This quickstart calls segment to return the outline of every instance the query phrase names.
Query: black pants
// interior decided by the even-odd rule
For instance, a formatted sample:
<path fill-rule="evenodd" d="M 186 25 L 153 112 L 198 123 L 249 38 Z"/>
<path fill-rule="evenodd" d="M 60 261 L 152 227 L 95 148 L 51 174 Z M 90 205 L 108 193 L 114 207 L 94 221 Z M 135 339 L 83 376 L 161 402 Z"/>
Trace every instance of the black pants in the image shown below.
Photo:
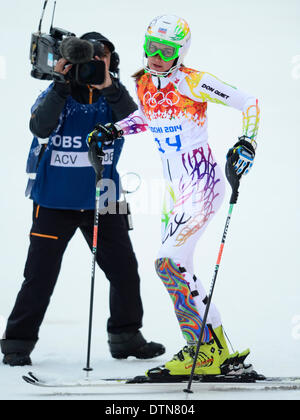
<path fill-rule="evenodd" d="M 40 207 L 34 204 L 33 215 L 33 223 L 30 234 L 30 245 L 24 272 L 25 280 L 17 297 L 15 305 L 7 323 L 6 334 L 6 339 L 37 340 L 39 329 L 45 314 L 59 274 L 64 251 L 78 227 L 92 250 L 94 211 L 57 210 Z M 107 330 L 111 333 L 131 332 L 141 328 L 142 324 L 143 309 L 140 294 L 140 281 L 137 268 L 137 263 L 128 233 L 124 215 L 116 214 L 99 215 L 97 262 L 110 282 L 110 317 L 107 324 Z M 66 299 L 72 299 L 72 289 L 70 295 Z M 75 264 L 81 263 L 76 259 Z"/>

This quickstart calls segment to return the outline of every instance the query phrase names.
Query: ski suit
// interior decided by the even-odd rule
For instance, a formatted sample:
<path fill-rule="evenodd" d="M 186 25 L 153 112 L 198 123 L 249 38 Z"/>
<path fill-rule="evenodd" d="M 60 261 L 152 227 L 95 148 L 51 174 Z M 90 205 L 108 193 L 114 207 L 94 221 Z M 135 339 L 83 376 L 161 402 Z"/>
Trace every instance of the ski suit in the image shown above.
<path fill-rule="evenodd" d="M 134 134 L 148 129 L 152 132 L 161 157 L 166 185 L 162 216 L 162 244 L 156 260 L 156 270 L 166 287 L 172 299 L 179 324 L 184 337 L 189 344 L 195 343 L 199 337 L 207 299 L 207 295 L 201 282 L 194 274 L 193 255 L 196 244 L 210 221 L 221 205 L 224 196 L 225 184 L 221 169 L 215 160 L 208 142 L 207 119 L 207 102 L 214 103 L 232 107 L 243 112 L 243 129 L 242 134 L 248 137 L 254 142 L 257 134 L 260 113 L 257 99 L 220 80 L 211 74 L 197 71 L 182 66 L 168 77 L 161 78 L 145 73 L 137 82 L 136 88 L 139 101 L 139 109 L 117 124 L 124 132 L 124 135 Z M 213 329 L 221 325 L 221 318 L 216 306 L 212 303 L 203 342 L 211 341 Z"/>

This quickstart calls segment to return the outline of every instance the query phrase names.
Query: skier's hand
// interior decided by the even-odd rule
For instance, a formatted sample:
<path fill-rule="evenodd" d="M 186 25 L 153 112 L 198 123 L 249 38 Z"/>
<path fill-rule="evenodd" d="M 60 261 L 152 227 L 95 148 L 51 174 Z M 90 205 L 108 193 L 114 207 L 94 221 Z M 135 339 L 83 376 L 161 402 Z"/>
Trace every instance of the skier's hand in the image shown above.
<path fill-rule="evenodd" d="M 104 146 L 102 145 L 109 145 L 113 143 L 113 141 L 119 138 L 123 135 L 123 131 L 119 130 L 117 126 L 111 123 L 106 123 L 108 124 L 103 125 L 99 123 L 99 124 L 96 125 L 94 130 L 87 136 L 87 143 L 89 146 L 93 142 L 97 143 L 99 150 Z"/>
<path fill-rule="evenodd" d="M 226 175 L 228 179 L 227 173 L 234 176 L 234 172 L 239 178 L 242 175 L 246 175 L 252 167 L 255 155 L 255 150 L 253 144 L 249 142 L 245 136 L 241 136 L 236 144 L 229 150 L 227 154 L 226 169 Z"/>
<path fill-rule="evenodd" d="M 102 148 L 99 149 L 99 145 L 95 142 L 92 142 L 89 148 L 88 153 L 88 158 L 95 171 L 97 179 L 99 181 L 102 177 L 104 169 L 103 162 L 103 158 L 105 154 L 103 152 Z"/>
<path fill-rule="evenodd" d="M 255 155 L 255 150 L 253 144 L 246 140 L 246 136 L 242 136 L 236 144 L 229 150 L 227 154 L 227 158 L 225 168 L 225 172 L 227 179 L 231 186 L 232 190 L 232 194 L 230 200 L 230 204 L 236 204 L 238 197 L 238 192 L 241 176 L 248 173 L 252 166 Z"/>
<path fill-rule="evenodd" d="M 87 137 L 87 143 L 89 148 L 88 153 L 88 158 L 95 171 L 97 179 L 99 181 L 102 177 L 103 172 L 104 168 L 103 163 L 103 158 L 105 155 L 103 151 L 103 144 L 99 137 L 97 136 L 97 132 L 94 131 L 90 133 Z"/>
<path fill-rule="evenodd" d="M 89 133 L 86 139 L 86 142 L 90 150 L 92 149 L 94 154 L 100 158 L 104 156 L 103 149 L 104 142 L 105 138 L 105 136 L 103 136 L 99 130 L 95 129 L 90 133 Z"/>

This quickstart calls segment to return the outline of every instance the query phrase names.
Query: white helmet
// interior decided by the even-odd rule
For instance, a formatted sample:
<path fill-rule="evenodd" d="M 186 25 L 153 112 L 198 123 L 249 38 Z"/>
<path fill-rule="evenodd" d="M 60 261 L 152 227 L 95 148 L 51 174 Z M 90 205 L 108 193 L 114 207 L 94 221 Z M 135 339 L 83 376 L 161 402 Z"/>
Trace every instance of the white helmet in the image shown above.
<path fill-rule="evenodd" d="M 188 23 L 183 19 L 174 15 L 163 15 L 157 17 L 152 20 L 147 29 L 145 36 L 145 40 L 144 49 L 145 53 L 144 58 L 144 67 L 146 71 L 154 75 L 164 77 L 180 67 L 189 48 L 191 40 L 191 32 Z M 171 69 L 166 72 L 158 72 L 149 68 L 147 64 L 147 57 L 152 56 L 158 54 L 166 61 L 176 59 Z M 161 49 L 159 44 L 162 44 Z"/>

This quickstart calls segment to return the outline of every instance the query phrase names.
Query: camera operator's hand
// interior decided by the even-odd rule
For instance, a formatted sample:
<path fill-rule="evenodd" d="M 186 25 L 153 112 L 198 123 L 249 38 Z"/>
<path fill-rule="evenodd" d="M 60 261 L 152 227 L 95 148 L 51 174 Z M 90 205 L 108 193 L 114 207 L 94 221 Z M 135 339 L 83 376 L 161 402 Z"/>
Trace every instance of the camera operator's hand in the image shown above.
<path fill-rule="evenodd" d="M 69 72 L 72 67 L 72 64 L 66 65 L 69 62 L 66 59 L 62 58 L 58 60 L 56 65 L 54 69 L 55 72 L 58 73 L 63 74 L 64 76 Z"/>
<path fill-rule="evenodd" d="M 71 86 L 69 82 L 70 81 L 66 79 L 67 72 L 68 73 L 72 67 L 72 63 L 67 65 L 68 61 L 66 59 L 62 58 L 58 60 L 53 73 L 54 85 L 54 89 L 59 95 L 65 99 L 67 98 L 67 96 L 71 94 Z"/>
<path fill-rule="evenodd" d="M 106 53 L 102 58 L 95 56 L 95 59 L 99 61 L 101 60 L 104 61 L 105 65 L 105 78 L 104 82 L 100 85 L 92 85 L 92 87 L 97 89 L 100 90 L 101 90 L 108 87 L 112 85 L 112 80 L 109 72 L 110 62 L 110 58 L 111 54 L 110 53 Z"/>

